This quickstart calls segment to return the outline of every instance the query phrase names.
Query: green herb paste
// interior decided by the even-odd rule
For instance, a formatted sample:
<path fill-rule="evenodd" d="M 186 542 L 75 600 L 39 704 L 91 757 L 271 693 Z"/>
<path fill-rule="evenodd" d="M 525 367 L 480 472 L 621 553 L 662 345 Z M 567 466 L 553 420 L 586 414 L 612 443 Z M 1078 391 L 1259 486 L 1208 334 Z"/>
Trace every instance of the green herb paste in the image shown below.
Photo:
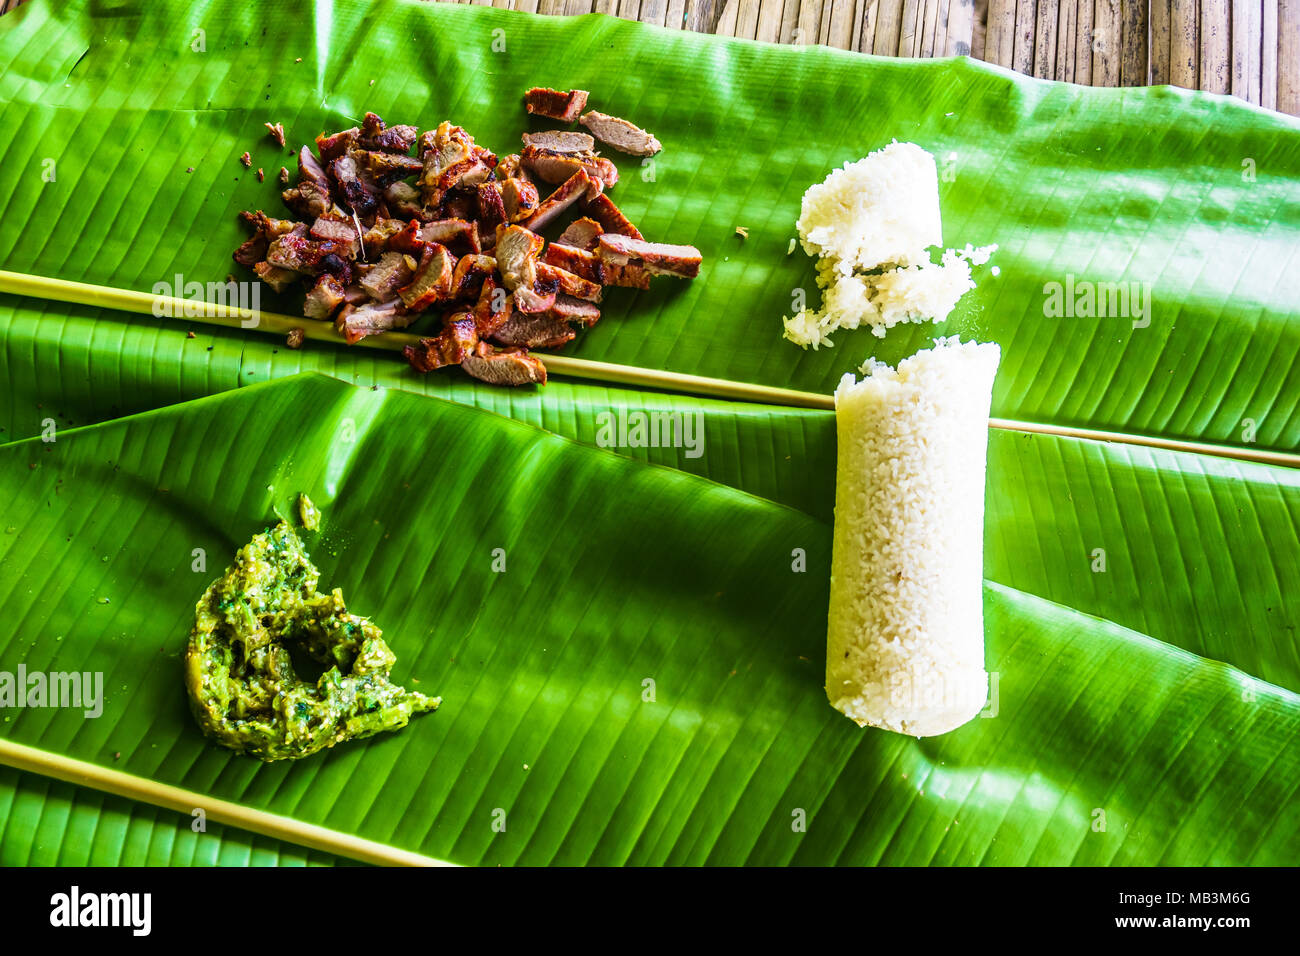
<path fill-rule="evenodd" d="M 232 567 L 208 588 L 196 607 L 196 619 L 186 654 L 186 683 L 193 710 L 203 732 L 220 744 L 267 761 L 302 758 L 343 741 L 403 728 L 413 714 L 435 710 L 442 701 L 393 685 L 388 678 L 396 658 L 372 622 L 348 612 L 339 589 L 327 595 L 316 591 L 319 574 L 294 530 L 283 522 L 257 536 L 237 553 Z M 291 646 L 327 668 L 314 684 L 297 677 L 290 656 Z"/>

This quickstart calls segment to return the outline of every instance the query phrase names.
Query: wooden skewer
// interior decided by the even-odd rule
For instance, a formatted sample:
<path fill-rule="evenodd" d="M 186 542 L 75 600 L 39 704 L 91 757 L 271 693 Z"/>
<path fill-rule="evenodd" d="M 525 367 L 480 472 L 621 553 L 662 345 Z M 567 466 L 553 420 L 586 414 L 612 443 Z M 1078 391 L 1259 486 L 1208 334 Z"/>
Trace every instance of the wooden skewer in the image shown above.
<path fill-rule="evenodd" d="M 11 293 L 50 300 L 117 309 L 284 336 L 292 329 L 302 329 L 307 339 L 345 345 L 345 341 L 331 323 L 251 310 L 225 304 L 203 302 L 52 278 L 0 271 L 0 293 Z M 542 355 L 547 371 L 573 378 L 749 402 L 834 411 L 834 397 L 830 395 L 549 354 Z M 1300 454 L 1266 450 L 991 417 L 990 428 L 1145 447 L 1273 465 L 1300 468 Z M 358 346 L 394 352 L 418 341 L 418 336 L 399 331 L 361 338 Z"/>
<path fill-rule="evenodd" d="M 207 819 L 282 840 L 373 864 L 392 866 L 449 866 L 454 865 L 402 849 L 267 812 L 35 748 L 0 739 L 0 762 L 20 770 L 31 772 L 134 800 L 162 807 L 188 816 L 200 808 Z"/>

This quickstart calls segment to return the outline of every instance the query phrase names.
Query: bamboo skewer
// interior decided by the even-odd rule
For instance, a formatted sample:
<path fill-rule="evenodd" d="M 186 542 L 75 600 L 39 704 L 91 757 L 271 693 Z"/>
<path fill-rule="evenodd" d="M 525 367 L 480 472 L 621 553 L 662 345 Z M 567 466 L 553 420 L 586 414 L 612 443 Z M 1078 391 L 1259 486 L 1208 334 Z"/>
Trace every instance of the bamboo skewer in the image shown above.
<path fill-rule="evenodd" d="M 207 819 L 303 846 L 378 865 L 397 866 L 449 866 L 454 865 L 395 847 L 242 805 L 13 742 L 0 738 L 0 764 L 171 810 L 191 817 L 195 809 L 201 809 Z"/>
<path fill-rule="evenodd" d="M 150 315 L 169 314 L 179 319 L 284 336 L 292 329 L 302 329 L 307 339 L 344 345 L 344 339 L 330 323 L 265 312 L 254 313 L 244 308 L 0 270 L 0 292 Z M 830 395 L 544 353 L 543 360 L 548 372 L 574 378 L 732 400 L 822 410 L 834 410 L 834 397 Z M 990 417 L 989 426 L 996 429 L 1145 447 L 1287 467 L 1300 468 L 1300 454 L 1101 430 Z M 361 339 L 358 346 L 395 352 L 419 340 L 418 336 L 397 331 Z M 200 310 L 208 314 L 190 315 L 186 312 Z"/>

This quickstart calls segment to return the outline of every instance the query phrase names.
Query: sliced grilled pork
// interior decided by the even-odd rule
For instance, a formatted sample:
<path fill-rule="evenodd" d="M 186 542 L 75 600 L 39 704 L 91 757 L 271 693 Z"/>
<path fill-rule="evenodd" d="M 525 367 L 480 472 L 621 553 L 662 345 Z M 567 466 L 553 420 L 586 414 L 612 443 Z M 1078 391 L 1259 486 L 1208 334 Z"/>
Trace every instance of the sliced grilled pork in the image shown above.
<path fill-rule="evenodd" d="M 300 180 L 312 182 L 327 189 L 331 186 L 328 174 L 309 146 L 303 145 L 300 150 L 297 161 Z"/>
<path fill-rule="evenodd" d="M 422 218 L 426 215 L 423 205 L 420 192 L 407 182 L 400 180 L 389 185 L 384 192 L 384 200 L 390 212 L 405 219 Z"/>
<path fill-rule="evenodd" d="M 602 195 L 589 199 L 585 207 L 586 213 L 601 226 L 605 233 L 611 233 L 624 235 L 639 239 L 644 238 L 637 228 L 625 217 L 621 211 L 607 196 Z"/>
<path fill-rule="evenodd" d="M 546 369 L 540 360 L 521 349 L 513 348 L 498 349 L 481 340 L 472 353 L 465 356 L 461 363 L 465 371 L 474 377 L 491 384 L 515 386 L 527 384 L 546 384 Z"/>
<path fill-rule="evenodd" d="M 578 121 L 590 131 L 596 139 L 620 151 L 631 155 L 644 157 L 654 155 L 662 149 L 660 142 L 652 135 L 626 120 L 592 110 L 582 115 Z"/>
<path fill-rule="evenodd" d="M 361 145 L 367 149 L 402 154 L 408 153 L 415 142 L 418 135 L 417 127 L 406 125 L 387 127 L 382 119 L 372 112 L 366 112 L 358 139 Z"/>
<path fill-rule="evenodd" d="M 455 258 L 446 247 L 436 243 L 429 243 L 426 247 L 418 269 L 412 281 L 406 286 L 397 291 L 409 312 L 422 311 L 437 302 L 449 299 L 451 295 Z"/>
<path fill-rule="evenodd" d="M 496 261 L 493 257 L 485 255 L 467 255 L 456 261 L 450 284 L 449 297 L 461 299 L 477 297 L 486 279 L 496 274 Z"/>
<path fill-rule="evenodd" d="M 588 153 L 563 153 L 526 145 L 521 154 L 521 163 L 541 180 L 551 184 L 562 183 L 579 170 L 585 170 L 593 181 L 591 196 L 595 195 L 604 189 L 614 186 L 618 181 L 618 170 L 611 161 Z"/>
<path fill-rule="evenodd" d="M 595 249 L 599 236 L 605 231 L 599 223 L 588 217 L 581 217 L 570 224 L 554 242 L 558 244 L 572 247 L 582 250 L 590 251 Z"/>
<path fill-rule="evenodd" d="M 478 254 L 481 250 L 477 227 L 475 223 L 463 218 L 450 218 L 430 221 L 422 224 L 419 229 L 419 238 L 424 242 L 435 242 L 446 246 L 458 255 L 467 255 Z"/>
<path fill-rule="evenodd" d="M 529 113 L 547 117 L 565 123 L 571 123 L 577 120 L 587 101 L 589 93 L 583 90 L 561 91 L 548 88 L 533 87 L 525 95 L 524 100 L 526 108 Z"/>
<path fill-rule="evenodd" d="M 597 252 L 605 266 L 637 264 L 653 275 L 664 275 L 690 279 L 698 276 L 702 259 L 700 251 L 693 246 L 653 243 L 622 235 L 602 235 L 598 241 Z"/>
<path fill-rule="evenodd" d="M 605 284 L 603 264 L 596 253 L 553 242 L 546 249 L 542 257 L 542 261 L 562 269 L 590 282 L 601 284 Z"/>
<path fill-rule="evenodd" d="M 536 280 L 536 269 L 537 259 L 545 243 L 541 237 L 521 226 L 513 225 L 500 230 L 496 244 L 495 255 L 498 270 L 501 274 L 504 286 L 511 292 L 521 288 L 531 289 Z"/>
<path fill-rule="evenodd" d="M 333 208 L 333 201 L 329 187 L 306 179 L 294 186 L 281 192 L 281 196 L 286 205 L 304 219 L 313 219 L 324 214 Z"/>
<path fill-rule="evenodd" d="M 598 307 L 589 301 L 561 293 L 556 296 L 556 301 L 549 313 L 554 316 L 570 322 L 576 322 L 585 327 L 589 327 L 595 324 L 600 317 L 600 311 Z"/>
<path fill-rule="evenodd" d="M 541 203 L 536 185 L 528 181 L 512 178 L 501 184 L 501 194 L 507 222 L 516 223 L 529 217 Z"/>
<path fill-rule="evenodd" d="M 381 218 L 376 220 L 373 226 L 365 231 L 362 237 L 362 243 L 368 257 L 374 257 L 387 250 L 389 244 L 393 237 L 403 232 L 409 226 L 409 220 L 393 218 Z"/>
<path fill-rule="evenodd" d="M 328 320 L 345 300 L 344 288 L 337 278 L 327 273 L 317 278 L 316 282 L 306 295 L 304 303 L 304 316 L 314 319 Z"/>
<path fill-rule="evenodd" d="M 497 181 L 490 180 L 480 184 L 477 188 L 477 193 L 479 229 L 480 234 L 489 231 L 495 233 L 495 227 L 508 221 L 501 186 Z"/>
<path fill-rule="evenodd" d="M 500 158 L 495 171 L 498 180 L 503 182 L 508 179 L 517 178 L 529 181 L 530 177 L 521 164 L 521 156 L 517 154 L 510 154 Z"/>
<path fill-rule="evenodd" d="M 410 176 L 420 174 L 424 168 L 421 161 L 407 155 L 376 150 L 357 151 L 356 155 L 364 158 L 365 166 L 372 180 L 380 186 L 385 188 L 394 183 Z"/>
<path fill-rule="evenodd" d="M 645 290 L 650 288 L 652 275 L 641 263 L 630 262 L 622 264 L 603 262 L 601 268 L 604 285 L 640 289 Z"/>
<path fill-rule="evenodd" d="M 576 334 L 566 321 L 550 313 L 530 314 L 516 312 L 494 332 L 491 340 L 502 345 L 529 348 L 559 348 L 574 338 Z"/>
<path fill-rule="evenodd" d="M 536 266 L 538 286 L 553 287 L 556 292 L 597 303 L 601 300 L 602 288 L 600 284 L 581 277 L 555 265 L 540 261 Z"/>
<path fill-rule="evenodd" d="M 585 170 L 579 169 L 563 184 L 547 197 L 529 217 L 521 221 L 520 225 L 534 232 L 539 231 L 577 202 L 586 197 L 592 182 Z"/>
<path fill-rule="evenodd" d="M 411 366 L 419 372 L 426 373 L 438 368 L 459 364 L 469 355 L 478 343 L 474 319 L 470 312 L 462 311 L 448 315 L 444 320 L 443 330 L 438 336 L 420 339 L 416 345 L 407 345 L 403 351 Z"/>
<path fill-rule="evenodd" d="M 410 283 L 414 275 L 416 265 L 409 255 L 398 252 L 391 251 L 383 253 L 378 263 L 374 264 L 361 279 L 359 283 L 374 300 L 382 302 L 396 295 L 397 289 Z"/>
<path fill-rule="evenodd" d="M 331 271 L 328 257 L 345 258 L 351 255 L 351 245 L 324 240 L 313 240 L 291 233 L 280 236 L 270 243 L 267 252 L 267 262 L 273 266 L 304 274 L 314 275 L 322 271 Z"/>
<path fill-rule="evenodd" d="M 558 153 L 567 153 L 590 154 L 594 148 L 594 139 L 589 134 L 573 131 L 561 131 L 557 130 L 532 133 L 523 133 L 521 138 L 525 146 Z"/>
<path fill-rule="evenodd" d="M 473 313 L 479 338 L 488 338 L 510 318 L 513 313 L 514 302 L 513 297 L 498 280 L 495 272 L 485 275 Z"/>
<path fill-rule="evenodd" d="M 309 229 L 311 237 L 320 240 L 331 240 L 341 244 L 350 250 L 350 255 L 355 256 L 358 249 L 358 238 L 355 225 L 351 220 L 332 215 L 324 215 L 317 218 Z"/>
<path fill-rule="evenodd" d="M 414 320 L 415 316 L 407 314 L 400 299 L 394 298 L 383 303 L 367 302 L 358 307 L 347 305 L 340 311 L 335 321 L 337 330 L 344 336 L 348 344 L 353 344 L 368 335 L 390 330 L 404 328 Z"/>
<path fill-rule="evenodd" d="M 355 148 L 359 141 L 360 129 L 356 127 L 351 128 L 331 135 L 322 134 L 316 137 L 316 142 L 322 164 L 326 165 L 344 154 L 350 149 Z"/>
<path fill-rule="evenodd" d="M 254 213 L 242 212 L 240 215 L 243 220 L 253 226 L 254 232 L 252 236 L 237 248 L 233 256 L 236 262 L 251 268 L 265 259 L 270 242 L 279 236 L 292 232 L 299 224 L 291 221 L 274 219 L 259 210 Z"/>
<path fill-rule="evenodd" d="M 347 207 L 359 217 L 369 217 L 376 211 L 378 203 L 376 186 L 366 178 L 362 178 L 362 167 L 358 157 L 364 159 L 364 154 L 357 151 L 351 151 L 331 161 L 330 171 Z"/>
<path fill-rule="evenodd" d="M 255 263 L 252 267 L 262 282 L 268 285 L 277 293 L 283 292 L 298 281 L 300 273 L 274 266 L 267 262 L 263 261 Z"/>

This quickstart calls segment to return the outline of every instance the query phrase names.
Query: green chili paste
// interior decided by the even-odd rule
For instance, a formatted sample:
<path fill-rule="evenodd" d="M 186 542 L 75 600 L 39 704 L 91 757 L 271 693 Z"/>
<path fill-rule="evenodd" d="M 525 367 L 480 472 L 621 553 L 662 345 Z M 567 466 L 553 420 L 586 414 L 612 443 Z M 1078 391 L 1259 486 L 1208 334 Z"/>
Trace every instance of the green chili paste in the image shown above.
<path fill-rule="evenodd" d="M 267 761 L 302 758 L 343 741 L 403 728 L 413 714 L 435 710 L 442 701 L 393 685 L 388 678 L 396 658 L 373 623 L 347 611 L 339 588 L 327 595 L 316 591 L 319 574 L 294 530 L 283 522 L 256 536 L 236 554 L 234 565 L 209 587 L 198 604 L 186 656 L 186 683 L 193 710 L 203 732 L 220 744 Z M 298 678 L 291 660 L 291 647 L 327 668 L 313 684 Z"/>

